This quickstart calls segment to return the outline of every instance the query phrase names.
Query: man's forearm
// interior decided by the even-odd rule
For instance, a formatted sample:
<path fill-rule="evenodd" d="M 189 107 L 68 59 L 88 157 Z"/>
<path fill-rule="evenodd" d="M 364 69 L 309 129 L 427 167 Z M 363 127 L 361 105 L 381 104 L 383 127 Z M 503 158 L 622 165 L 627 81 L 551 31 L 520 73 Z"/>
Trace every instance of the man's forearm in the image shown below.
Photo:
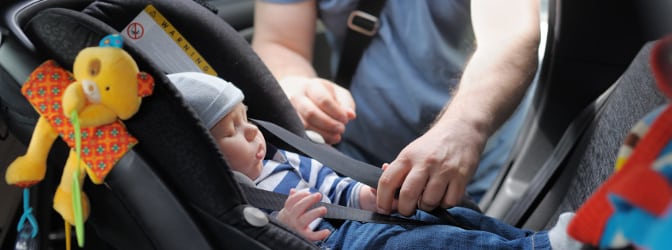
<path fill-rule="evenodd" d="M 475 52 L 465 70 L 459 86 L 453 97 L 437 120 L 434 126 L 440 126 L 445 122 L 455 122 L 455 118 L 485 135 L 490 135 L 510 116 L 520 102 L 532 80 L 537 66 L 537 46 L 534 40 L 526 44 L 514 46 L 510 49 L 501 48 L 496 50 L 480 49 Z"/>
<path fill-rule="evenodd" d="M 257 43 L 252 45 L 256 52 L 269 69 L 276 79 L 280 80 L 288 76 L 296 76 L 315 77 L 316 73 L 310 61 L 297 53 L 279 44 L 267 43 L 263 44 Z"/>
<path fill-rule="evenodd" d="M 491 0 L 471 1 L 471 14 L 477 48 L 465 69 L 458 88 L 450 102 L 438 118 L 436 125 L 441 126 L 444 122 L 449 124 L 459 118 L 458 122 L 477 130 L 480 134 L 488 136 L 494 132 L 511 114 L 520 102 L 536 71 L 538 61 L 537 52 L 540 38 L 539 21 L 539 10 L 537 0 L 511 0 L 507 1 Z"/>

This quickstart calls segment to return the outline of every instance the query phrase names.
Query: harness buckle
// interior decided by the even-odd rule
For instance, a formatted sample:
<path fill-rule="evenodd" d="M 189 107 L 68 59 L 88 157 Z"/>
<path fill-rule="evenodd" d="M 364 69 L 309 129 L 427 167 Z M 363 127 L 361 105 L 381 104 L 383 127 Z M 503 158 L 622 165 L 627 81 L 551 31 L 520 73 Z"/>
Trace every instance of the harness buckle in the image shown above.
<path fill-rule="evenodd" d="M 368 13 L 359 10 L 355 10 L 348 16 L 347 26 L 351 29 L 360 33 L 367 36 L 373 36 L 377 31 L 379 27 L 379 19 L 376 17 Z"/>

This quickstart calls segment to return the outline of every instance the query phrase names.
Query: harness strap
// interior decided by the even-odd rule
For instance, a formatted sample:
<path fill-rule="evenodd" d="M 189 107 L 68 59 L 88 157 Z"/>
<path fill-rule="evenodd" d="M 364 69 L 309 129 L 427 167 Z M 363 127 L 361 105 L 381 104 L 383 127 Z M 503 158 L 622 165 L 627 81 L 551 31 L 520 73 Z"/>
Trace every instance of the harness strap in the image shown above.
<path fill-rule="evenodd" d="M 386 1 L 384 0 L 361 0 L 358 4 L 357 9 L 351 12 L 348 18 L 347 25 L 348 28 L 341 53 L 337 72 L 334 81 L 345 88 L 349 88 L 353 76 L 366 47 L 367 47 L 378 30 L 380 23 L 378 17 Z"/>
<path fill-rule="evenodd" d="M 363 222 L 367 222 L 385 224 L 425 225 L 431 224 L 432 223 L 416 220 L 403 218 L 401 217 L 380 214 L 365 210 L 320 202 L 314 205 L 314 208 L 323 206 L 327 208 L 327 214 L 322 218 L 340 220 L 353 220 Z M 266 209 L 274 211 L 278 211 L 283 208 L 288 196 L 286 195 L 249 186 L 241 185 L 241 189 L 245 194 L 248 201 L 251 205 L 262 209 Z"/>
<path fill-rule="evenodd" d="M 259 126 L 262 131 L 266 132 L 265 135 L 274 136 L 292 147 L 293 151 L 300 152 L 321 162 L 343 176 L 347 176 L 360 182 L 375 188 L 382 173 L 381 169 L 366 163 L 351 158 L 336 150 L 330 146 L 325 144 L 316 143 L 296 135 L 279 126 L 269 122 L 253 119 L 249 119 Z M 397 224 L 404 222 L 396 220 L 396 218 L 389 222 L 379 214 L 368 211 L 329 204 L 331 206 L 335 206 L 334 210 L 343 210 L 348 212 L 344 215 L 359 213 L 353 210 L 358 210 L 369 214 L 362 217 L 355 217 L 335 218 L 338 219 L 361 220 L 371 218 L 383 218 L 375 221 L 376 223 Z M 439 207 L 429 212 L 441 220 L 446 224 L 457 226 L 466 229 L 471 229 L 470 227 L 459 222 L 445 209 Z M 461 206 L 480 212 L 480 210 L 476 204 L 465 196 L 463 197 Z M 277 210 L 281 209 L 287 197 L 285 196 L 281 198 L 281 203 Z M 249 195 L 248 200 L 253 200 L 252 195 Z M 267 205 L 263 204 L 258 207 L 263 207 Z M 328 210 L 333 209 L 328 207 Z"/>

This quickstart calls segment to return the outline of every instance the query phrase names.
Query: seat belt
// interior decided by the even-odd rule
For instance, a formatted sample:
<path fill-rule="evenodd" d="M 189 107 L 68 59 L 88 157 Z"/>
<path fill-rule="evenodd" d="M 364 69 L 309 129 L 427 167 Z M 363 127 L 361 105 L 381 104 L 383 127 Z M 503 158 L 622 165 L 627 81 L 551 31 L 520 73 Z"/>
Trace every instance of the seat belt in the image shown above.
<path fill-rule="evenodd" d="M 323 206 L 327 208 L 327 213 L 322 217 L 326 219 L 343 220 L 351 220 L 365 222 L 384 224 L 426 225 L 432 224 L 428 222 L 410 219 L 394 216 L 375 213 L 367 210 L 359 209 L 321 202 L 317 202 L 312 208 Z M 288 196 L 283 194 L 261 189 L 251 186 L 241 185 L 241 189 L 245 194 L 248 201 L 253 207 L 275 211 L 279 211 L 283 208 Z"/>
<path fill-rule="evenodd" d="M 604 104 L 619 83 L 621 81 L 617 81 L 604 92 L 594 101 L 591 103 L 572 121 L 563 134 L 556 147 L 544 164 L 537 172 L 521 197 L 526 198 L 514 203 L 513 207 L 505 215 L 502 220 L 507 223 L 522 228 L 523 220 L 529 217 L 532 213 L 532 208 L 537 206 L 543 199 L 542 193 L 547 193 L 552 184 L 549 182 L 560 174 L 561 166 L 577 143 L 589 126 L 594 120 L 604 109 Z"/>
<path fill-rule="evenodd" d="M 326 219 L 343 221 L 348 220 L 352 220 L 356 221 L 382 224 L 425 225 L 435 224 L 435 223 L 376 213 L 371 211 L 342 206 L 323 202 L 319 202 L 311 207 L 314 208 L 322 206 L 327 208 L 327 213 L 322 217 Z M 233 170 L 234 177 L 241 185 L 241 189 L 245 195 L 250 205 L 259 208 L 274 211 L 279 211 L 284 208 L 284 204 L 288 197 L 287 195 L 257 188 L 250 178 L 239 172 Z M 447 220 L 443 221 L 443 224 L 451 225 L 467 229 L 471 229 L 470 227 L 458 222 L 451 217 Z"/>
<path fill-rule="evenodd" d="M 338 84 L 345 88 L 349 88 L 353 76 L 366 47 L 368 46 L 374 36 L 377 32 L 380 25 L 380 21 L 378 17 L 386 1 L 384 0 L 360 0 L 356 9 L 351 12 L 347 20 L 347 31 L 341 52 L 337 72 L 334 81 Z"/>
<path fill-rule="evenodd" d="M 249 119 L 260 127 L 259 128 L 266 132 L 265 135 L 271 135 L 293 147 L 294 151 L 302 153 L 314 159 L 331 168 L 338 173 L 344 176 L 346 176 L 377 189 L 378 180 L 382 173 L 381 169 L 366 163 L 351 158 L 330 146 L 325 144 L 316 143 L 295 134 L 275 124 L 261 120 Z M 440 219 L 446 224 L 457 226 L 466 229 L 471 229 L 470 227 L 459 222 L 445 209 L 438 207 L 429 213 Z M 480 208 L 465 195 L 461 202 L 460 206 L 466 207 L 476 211 L 480 212 Z M 283 205 L 286 196 L 281 200 Z M 386 223 L 380 221 L 377 223 Z M 344 208 L 347 209 L 355 209 L 353 208 Z M 374 213 L 369 211 L 365 212 Z"/>

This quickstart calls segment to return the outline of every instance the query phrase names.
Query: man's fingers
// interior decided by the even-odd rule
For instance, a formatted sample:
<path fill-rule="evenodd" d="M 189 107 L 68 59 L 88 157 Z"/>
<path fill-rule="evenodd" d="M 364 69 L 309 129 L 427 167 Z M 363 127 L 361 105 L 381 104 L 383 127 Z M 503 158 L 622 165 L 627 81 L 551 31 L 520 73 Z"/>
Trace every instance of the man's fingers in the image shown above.
<path fill-rule="evenodd" d="M 410 169 L 410 165 L 403 165 L 393 162 L 381 176 L 379 180 L 377 191 L 377 212 L 383 214 L 389 214 L 392 210 L 396 192 L 400 188 Z"/>
<path fill-rule="evenodd" d="M 409 216 L 413 214 L 416 210 L 421 195 L 424 195 L 423 191 L 427 182 L 429 178 L 428 172 L 420 170 L 417 168 L 411 170 L 402 185 L 399 193 L 398 210 L 399 213 L 405 216 Z"/>
<path fill-rule="evenodd" d="M 355 108 L 355 102 L 349 90 L 346 89 L 339 86 L 334 86 L 334 91 L 337 102 L 340 104 L 341 108 L 345 111 L 346 117 L 348 120 L 352 120 L 356 117 Z"/>
<path fill-rule="evenodd" d="M 348 120 L 347 115 L 345 110 L 337 98 L 334 92 L 334 88 L 328 84 L 312 84 L 307 88 L 306 96 L 322 111 L 327 115 L 332 118 L 343 123 L 347 123 Z"/>
<path fill-rule="evenodd" d="M 426 211 L 430 211 L 437 207 L 441 205 L 446 193 L 449 180 L 445 176 L 435 175 L 430 176 L 424 191 L 423 190 L 422 196 L 418 203 L 418 207 L 422 210 Z"/>
<path fill-rule="evenodd" d="M 462 180 L 453 178 L 448 187 L 445 195 L 442 202 L 442 207 L 445 208 L 449 208 L 458 205 L 465 193 L 465 185 L 466 185 Z"/>
<path fill-rule="evenodd" d="M 304 123 L 305 127 L 308 129 L 314 130 L 324 136 L 331 134 L 342 134 L 345 130 L 345 124 L 330 116 L 322 110 L 311 100 L 306 97 L 302 96 L 294 98 L 292 101 Z"/>

